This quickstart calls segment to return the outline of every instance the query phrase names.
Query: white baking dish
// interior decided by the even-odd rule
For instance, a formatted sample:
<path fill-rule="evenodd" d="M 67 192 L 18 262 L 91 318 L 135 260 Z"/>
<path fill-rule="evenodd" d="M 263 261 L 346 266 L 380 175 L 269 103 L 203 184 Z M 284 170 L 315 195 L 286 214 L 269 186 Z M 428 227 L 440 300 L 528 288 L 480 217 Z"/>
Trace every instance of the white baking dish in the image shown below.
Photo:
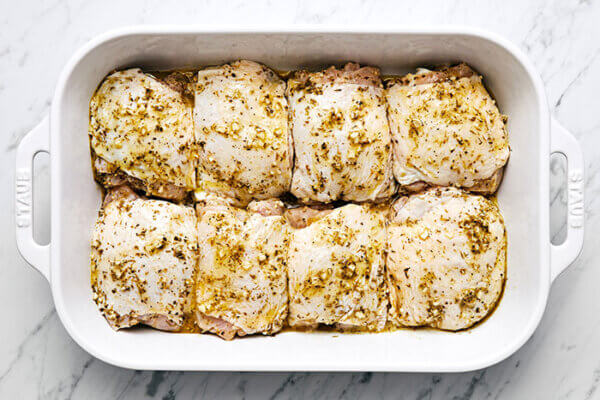
<path fill-rule="evenodd" d="M 44 275 L 50 283 L 58 315 L 74 340 L 91 354 L 109 363 L 137 369 L 190 370 L 292 370 L 463 371 L 485 367 L 512 355 L 532 334 L 542 317 L 552 280 L 577 257 L 583 242 L 583 162 L 581 150 L 572 135 L 550 118 L 541 81 L 529 62 L 515 46 L 496 36 L 469 28 L 348 30 L 311 27 L 295 30 L 210 29 L 194 27 L 144 27 L 125 29 L 102 35 L 77 52 L 65 68 L 58 83 L 50 115 L 23 139 L 17 151 L 17 197 L 16 202 L 17 244 L 24 258 Z M 512 153 L 498 197 L 508 230 L 508 278 L 504 295 L 496 311 L 483 323 L 470 330 L 459 333 L 411 329 L 375 334 L 351 334 L 283 332 L 273 337 L 253 337 L 227 342 L 211 335 L 171 334 L 148 329 L 113 332 L 92 301 L 89 280 L 89 235 L 101 201 L 101 192 L 92 177 L 87 131 L 89 98 L 101 80 L 110 70 L 132 66 L 160 69 L 216 64 L 242 58 L 257 60 L 279 69 L 323 66 L 348 60 L 380 66 L 384 73 L 403 73 L 420 65 L 464 60 L 482 73 L 502 112 L 510 116 L 508 124 Z M 564 153 L 568 160 L 569 188 L 568 238 L 562 246 L 552 246 L 549 241 L 549 157 L 552 151 Z M 41 247 L 32 240 L 32 157 L 39 151 L 49 152 L 51 157 L 51 245 Z"/>

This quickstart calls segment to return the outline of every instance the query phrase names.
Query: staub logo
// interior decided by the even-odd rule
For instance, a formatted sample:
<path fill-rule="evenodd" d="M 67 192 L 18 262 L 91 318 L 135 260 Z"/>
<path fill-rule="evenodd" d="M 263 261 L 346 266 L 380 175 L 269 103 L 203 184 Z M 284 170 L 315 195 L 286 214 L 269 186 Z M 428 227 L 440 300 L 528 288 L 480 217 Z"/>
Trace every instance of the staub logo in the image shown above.
<path fill-rule="evenodd" d="M 568 202 L 569 206 L 569 225 L 573 228 L 579 228 L 583 227 L 584 206 L 583 203 L 583 185 L 584 183 L 582 171 L 576 170 L 569 174 L 568 194 L 569 200 Z"/>
<path fill-rule="evenodd" d="M 31 198 L 32 200 L 31 191 L 31 176 L 30 171 L 23 169 L 16 170 L 16 223 L 18 227 L 28 227 L 31 222 Z"/>

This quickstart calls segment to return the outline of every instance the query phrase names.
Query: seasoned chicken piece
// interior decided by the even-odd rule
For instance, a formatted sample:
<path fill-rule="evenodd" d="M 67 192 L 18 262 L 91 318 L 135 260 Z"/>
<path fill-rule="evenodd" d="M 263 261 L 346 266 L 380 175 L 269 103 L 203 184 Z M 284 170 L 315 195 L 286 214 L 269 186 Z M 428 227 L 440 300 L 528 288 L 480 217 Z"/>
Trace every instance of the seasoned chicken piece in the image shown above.
<path fill-rule="evenodd" d="M 182 95 L 184 99 L 192 104 L 194 100 L 197 76 L 196 72 L 190 71 L 174 71 L 169 73 L 161 79 L 165 84 L 174 90 Z"/>
<path fill-rule="evenodd" d="M 287 210 L 284 215 L 290 226 L 294 228 L 304 228 L 326 215 L 333 211 L 333 206 L 329 204 L 319 204 L 308 207 L 309 206 L 303 206 Z"/>
<path fill-rule="evenodd" d="M 283 216 L 285 209 L 285 205 L 278 199 L 269 199 L 271 200 L 253 201 L 248 205 L 247 210 L 254 213 L 257 213 L 263 216 Z"/>
<path fill-rule="evenodd" d="M 311 73 L 304 71 L 295 72 L 288 81 L 287 93 L 291 114 L 291 123 L 295 155 L 295 162 L 291 192 L 305 203 L 320 202 L 331 202 L 337 200 L 357 201 L 380 200 L 391 196 L 395 190 L 392 168 L 391 138 L 386 113 L 384 94 L 378 68 L 362 67 L 351 62 L 341 70 L 332 67 L 321 72 Z"/>
<path fill-rule="evenodd" d="M 389 319 L 395 324 L 401 326 L 426 326 L 453 331 L 468 328 L 482 319 L 493 309 L 500 296 L 505 278 L 506 239 L 503 219 L 496 205 L 484 197 L 466 193 L 454 188 L 436 188 L 408 197 L 402 197 L 393 204 L 391 221 L 388 227 L 388 241 L 387 270 L 391 306 Z"/>
<path fill-rule="evenodd" d="M 241 336 L 258 333 L 271 334 L 278 332 L 282 327 L 287 315 L 288 307 L 286 257 L 288 241 L 288 229 L 281 213 L 284 205 L 275 200 L 251 203 L 248 211 L 235 208 L 225 200 L 210 195 L 204 203 L 198 205 L 200 247 L 201 253 L 195 293 L 196 305 L 196 323 L 202 330 L 214 333 L 228 340 L 233 339 L 235 335 Z"/>
<path fill-rule="evenodd" d="M 335 325 L 339 328 L 353 328 L 373 330 L 382 330 L 386 324 L 387 297 L 384 282 L 385 215 L 371 206 L 350 204 L 333 210 L 321 210 L 320 215 L 309 214 L 309 220 L 306 227 L 292 231 L 288 254 L 289 304 L 289 324 L 294 327 L 315 327 L 319 324 Z M 288 213 L 306 215 L 306 209 L 290 209 Z M 303 220 L 292 215 L 291 220 Z"/>
<path fill-rule="evenodd" d="M 394 144 L 394 176 L 403 188 L 409 191 L 421 190 L 423 184 L 461 187 L 474 192 L 491 193 L 496 191 L 502 176 L 502 169 L 506 163 L 510 153 L 505 122 L 506 117 L 500 114 L 495 102 L 483 86 L 481 77 L 464 64 L 435 71 L 425 71 L 389 81 L 386 90 L 389 120 Z"/>
<path fill-rule="evenodd" d="M 196 135 L 199 146 L 199 166 L 197 196 L 201 201 L 207 193 L 212 193 L 231 198 L 234 205 L 245 206 L 253 199 L 261 200 L 280 196 L 289 190 L 293 157 L 287 117 L 287 101 L 285 97 L 285 82 L 267 67 L 250 61 L 238 61 L 233 63 L 199 71 L 196 89 L 194 113 Z"/>
<path fill-rule="evenodd" d="M 110 188 L 106 193 L 103 201 L 102 206 L 105 207 L 110 203 L 114 201 L 123 200 L 128 200 L 147 199 L 144 197 L 139 195 L 135 192 L 127 185 L 121 185 L 123 186 L 118 186 Z"/>
<path fill-rule="evenodd" d="M 124 186 L 109 192 L 94 228 L 91 245 L 91 283 L 94 300 L 110 325 L 115 330 L 132 326 L 141 323 L 163 330 L 176 330 L 181 327 L 185 313 L 191 312 L 191 299 L 194 270 L 197 262 L 198 242 L 196 227 L 197 220 L 193 208 L 182 206 L 159 200 L 149 200 L 140 198 Z"/>
<path fill-rule="evenodd" d="M 128 184 L 149 194 L 168 199 L 181 200 L 194 188 L 196 160 L 192 114 L 191 108 L 184 100 L 181 94 L 163 83 L 135 68 L 113 73 L 106 78 L 91 99 L 89 132 L 94 159 L 93 165 L 96 179 L 106 187 L 110 187 Z"/>

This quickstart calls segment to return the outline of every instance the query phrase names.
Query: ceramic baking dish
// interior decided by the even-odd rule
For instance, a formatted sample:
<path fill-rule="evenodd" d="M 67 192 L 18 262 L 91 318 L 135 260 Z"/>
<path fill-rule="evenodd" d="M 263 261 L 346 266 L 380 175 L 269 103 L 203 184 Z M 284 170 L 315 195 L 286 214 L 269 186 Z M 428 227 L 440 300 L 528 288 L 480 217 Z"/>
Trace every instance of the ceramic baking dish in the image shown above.
<path fill-rule="evenodd" d="M 465 371 L 486 367 L 511 355 L 532 335 L 542 316 L 552 281 L 576 258 L 583 244 L 583 160 L 581 150 L 573 136 L 550 117 L 541 80 L 521 51 L 500 37 L 468 28 L 416 29 L 357 29 L 311 27 L 288 29 L 216 29 L 160 26 L 128 28 L 101 35 L 76 53 L 62 72 L 48 116 L 21 141 L 17 153 L 16 186 L 16 229 L 18 248 L 25 259 L 49 280 L 58 316 L 73 339 L 91 354 L 111 364 L 138 369 L 191 370 Z M 509 116 L 508 125 L 512 154 L 497 197 L 508 231 L 508 268 L 506 289 L 498 308 L 484 323 L 458 334 L 425 329 L 410 329 L 374 334 L 355 334 L 283 332 L 273 337 L 252 337 L 226 342 L 212 335 L 172 334 L 144 328 L 114 332 L 101 316 L 91 298 L 89 267 L 89 236 L 101 202 L 101 192 L 92 176 L 87 130 L 89 98 L 103 77 L 113 69 L 137 66 L 154 70 L 217 64 L 241 58 L 259 61 L 277 69 L 312 68 L 350 60 L 380 66 L 385 74 L 405 73 L 421 65 L 465 61 L 483 74 L 485 82 L 497 100 L 501 111 Z M 51 243 L 44 247 L 32 239 L 32 158 L 40 150 L 51 154 Z M 549 159 L 551 152 L 561 152 L 568 158 L 568 236 L 565 243 L 557 247 L 549 243 Z"/>

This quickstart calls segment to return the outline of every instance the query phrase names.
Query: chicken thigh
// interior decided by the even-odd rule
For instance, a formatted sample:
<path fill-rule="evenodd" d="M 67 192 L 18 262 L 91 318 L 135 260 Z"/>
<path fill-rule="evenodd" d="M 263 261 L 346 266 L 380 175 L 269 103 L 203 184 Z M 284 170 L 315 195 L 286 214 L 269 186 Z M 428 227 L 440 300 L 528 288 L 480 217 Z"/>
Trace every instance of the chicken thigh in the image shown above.
<path fill-rule="evenodd" d="M 505 278 L 506 239 L 503 219 L 496 205 L 483 196 L 466 193 L 454 188 L 434 188 L 418 194 L 398 199 L 393 205 L 391 221 L 388 227 L 388 241 L 387 270 L 391 307 L 389 319 L 397 326 L 426 326 L 453 331 L 468 328 L 485 317 L 494 307 L 500 296 Z"/>
<path fill-rule="evenodd" d="M 329 202 L 337 200 L 357 201 L 380 200 L 391 196 L 395 190 L 392 169 L 391 139 L 387 118 L 383 88 L 378 68 L 360 66 L 350 62 L 342 69 L 330 68 L 321 72 L 311 73 L 304 71 L 295 72 L 288 81 L 287 95 L 290 106 L 290 118 L 295 154 L 295 162 L 291 192 L 304 203 Z"/>
<path fill-rule="evenodd" d="M 384 285 L 385 218 L 383 213 L 370 206 L 349 204 L 336 209 L 311 211 L 305 208 L 288 210 L 288 219 L 295 222 L 294 226 L 301 227 L 292 231 L 288 254 L 289 304 L 289 324 L 293 327 L 315 328 L 318 324 L 335 325 L 339 328 L 381 330 L 385 327 L 387 310 L 387 294 Z"/>
<path fill-rule="evenodd" d="M 200 258 L 195 294 L 196 323 L 202 330 L 214 333 L 228 340 L 233 339 L 235 335 L 241 336 L 258 333 L 271 334 L 281 330 L 287 314 L 288 307 L 286 258 L 288 239 L 287 224 L 282 216 L 283 204 L 276 199 L 250 203 L 248 210 L 236 209 L 225 200 L 214 196 L 208 197 L 204 203 L 198 206 L 200 246 L 202 250 Z"/>
<path fill-rule="evenodd" d="M 285 96 L 285 82 L 267 67 L 250 61 L 238 61 L 233 63 L 199 71 L 196 89 L 194 113 L 196 135 L 199 146 L 199 163 L 197 197 L 201 200 L 205 195 L 211 193 L 230 198 L 235 206 L 244 206 L 254 199 L 261 200 L 279 196 L 289 190 L 293 157 L 290 134 L 288 130 L 287 103 Z"/>
<path fill-rule="evenodd" d="M 195 186 L 196 157 L 191 106 L 184 99 L 180 92 L 136 68 L 113 73 L 105 79 L 92 98 L 90 105 L 90 116 L 89 133 L 94 159 L 93 163 L 96 179 L 107 188 L 127 184 L 152 195 L 173 200 L 182 200 Z"/>
<path fill-rule="evenodd" d="M 389 120 L 394 144 L 394 176 L 403 188 L 412 191 L 420 190 L 424 185 L 457 186 L 474 192 L 487 193 L 495 192 L 501 180 L 503 168 L 507 161 L 510 153 L 505 122 L 506 117 L 501 115 L 495 103 L 483 85 L 481 77 L 465 64 L 433 71 L 424 71 L 389 81 L 386 90 Z"/>
<path fill-rule="evenodd" d="M 177 330 L 183 324 L 184 314 L 190 312 L 194 270 L 197 262 L 198 244 L 194 208 L 177 205 L 165 201 L 142 199 L 125 186 L 110 191 L 94 227 L 91 246 L 91 283 L 94 300 L 110 325 L 115 330 L 132 326 L 141 323 L 163 330 Z"/>

